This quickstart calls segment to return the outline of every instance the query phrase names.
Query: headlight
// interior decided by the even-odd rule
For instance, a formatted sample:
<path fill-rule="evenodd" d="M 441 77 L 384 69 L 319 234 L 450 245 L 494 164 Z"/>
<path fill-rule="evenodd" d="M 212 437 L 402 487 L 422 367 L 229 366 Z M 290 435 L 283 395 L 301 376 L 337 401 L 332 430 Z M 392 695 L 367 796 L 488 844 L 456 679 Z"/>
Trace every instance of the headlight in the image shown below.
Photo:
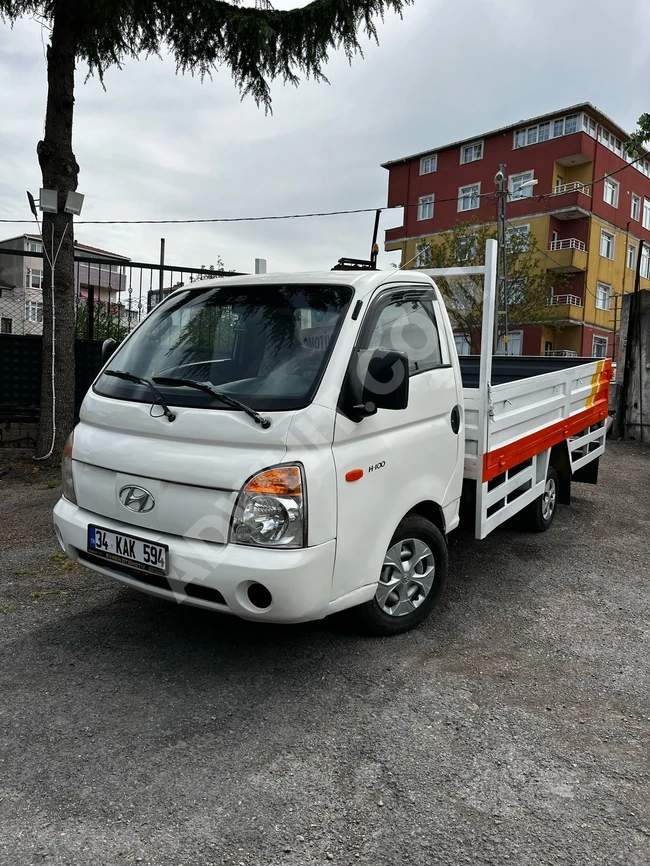
<path fill-rule="evenodd" d="M 299 548 L 305 546 L 306 530 L 304 490 L 301 466 L 279 466 L 260 473 L 249 480 L 240 493 L 234 512 L 230 540 L 234 543 L 262 547 Z"/>
<path fill-rule="evenodd" d="M 74 504 L 77 504 L 76 494 L 75 492 L 72 468 L 73 433 L 72 432 L 65 443 L 61 465 L 61 487 L 63 497 Z"/>

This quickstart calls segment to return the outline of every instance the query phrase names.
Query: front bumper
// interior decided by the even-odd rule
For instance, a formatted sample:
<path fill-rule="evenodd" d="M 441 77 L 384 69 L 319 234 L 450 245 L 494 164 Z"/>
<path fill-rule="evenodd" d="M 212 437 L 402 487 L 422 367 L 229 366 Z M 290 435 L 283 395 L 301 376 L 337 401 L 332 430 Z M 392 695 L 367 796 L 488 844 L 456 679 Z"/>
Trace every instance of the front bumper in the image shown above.
<path fill-rule="evenodd" d="M 330 601 L 336 544 L 334 540 L 313 547 L 296 550 L 277 550 L 252 548 L 240 545 L 224 545 L 160 533 L 122 523 L 89 512 L 61 498 L 54 509 L 54 522 L 59 540 L 65 552 L 72 560 L 133 588 L 161 598 L 236 615 L 244 619 L 283 623 L 294 623 L 323 618 L 332 611 Z M 169 580 L 159 579 L 154 584 L 145 582 L 147 578 L 117 564 L 88 560 L 86 552 L 88 523 L 169 545 Z M 271 593 L 271 605 L 261 610 L 250 601 L 248 590 L 252 583 L 260 583 Z M 223 603 L 209 599 L 220 596 Z"/>

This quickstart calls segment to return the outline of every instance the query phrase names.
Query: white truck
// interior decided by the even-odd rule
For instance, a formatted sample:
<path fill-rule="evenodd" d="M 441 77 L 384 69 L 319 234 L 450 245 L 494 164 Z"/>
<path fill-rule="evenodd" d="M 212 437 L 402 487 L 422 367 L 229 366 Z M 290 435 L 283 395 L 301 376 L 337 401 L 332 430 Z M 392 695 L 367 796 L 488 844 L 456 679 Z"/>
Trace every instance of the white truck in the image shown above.
<path fill-rule="evenodd" d="M 346 269 L 299 275 L 280 274 L 209 280 L 178 290 L 157 306 L 117 349 L 107 344 L 105 365 L 83 401 L 78 424 L 66 446 L 62 469 L 62 497 L 53 511 L 57 538 L 69 558 L 128 586 L 159 597 L 260 621 L 296 623 L 349 609 L 366 631 L 384 635 L 402 632 L 424 621 L 440 598 L 448 572 L 446 536 L 458 526 L 461 507 L 472 510 L 477 539 L 520 512 L 533 531 L 549 528 L 559 502 L 569 502 L 571 481 L 597 481 L 598 459 L 605 449 L 610 360 L 491 356 L 497 259 L 495 242 L 489 241 L 484 267 L 429 271 Z M 484 278 L 483 340 L 480 356 L 457 357 L 451 322 L 433 277 L 480 275 Z"/>

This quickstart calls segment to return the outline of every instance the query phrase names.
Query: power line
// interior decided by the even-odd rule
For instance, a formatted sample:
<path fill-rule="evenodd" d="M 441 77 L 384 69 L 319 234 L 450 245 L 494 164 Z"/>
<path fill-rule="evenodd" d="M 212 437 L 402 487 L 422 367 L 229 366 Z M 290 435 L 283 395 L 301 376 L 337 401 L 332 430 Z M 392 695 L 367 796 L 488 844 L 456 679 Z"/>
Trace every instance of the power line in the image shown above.
<path fill-rule="evenodd" d="M 335 216 L 382 212 L 398 209 L 420 208 L 420 202 L 393 206 L 361 208 L 331 211 L 245 217 L 232 217 L 154 220 L 77 220 L 74 225 L 176 225 L 232 223 L 291 220 Z M 644 154 L 617 169 L 585 185 L 590 186 L 600 183 L 632 166 L 641 160 L 646 158 Z M 31 225 L 31 220 L 15 220 L 0 218 L 0 224 Z M 436 199 L 434 194 L 433 206 L 440 204 L 459 201 L 463 196 L 456 196 L 443 199 Z M 494 200 L 494 193 L 478 193 L 471 198 L 478 199 Z M 554 193 L 545 193 L 528 197 L 540 201 L 550 197 Z"/>

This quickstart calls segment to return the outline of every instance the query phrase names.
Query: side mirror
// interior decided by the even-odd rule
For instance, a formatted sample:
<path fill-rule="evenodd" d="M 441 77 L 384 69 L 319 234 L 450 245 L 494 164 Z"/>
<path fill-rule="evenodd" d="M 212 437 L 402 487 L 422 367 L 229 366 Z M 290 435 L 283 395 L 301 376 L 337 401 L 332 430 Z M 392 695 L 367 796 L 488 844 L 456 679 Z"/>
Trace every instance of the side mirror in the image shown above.
<path fill-rule="evenodd" d="M 378 409 L 401 410 L 407 408 L 409 396 L 409 365 L 407 353 L 379 348 L 372 350 L 363 350 L 355 352 L 351 360 L 342 395 L 341 410 L 352 420 L 359 422 L 364 418 L 376 414 Z"/>
<path fill-rule="evenodd" d="M 117 341 L 112 338 L 107 338 L 103 343 L 101 353 L 101 360 L 102 366 L 108 361 L 115 351 L 118 345 Z"/>

